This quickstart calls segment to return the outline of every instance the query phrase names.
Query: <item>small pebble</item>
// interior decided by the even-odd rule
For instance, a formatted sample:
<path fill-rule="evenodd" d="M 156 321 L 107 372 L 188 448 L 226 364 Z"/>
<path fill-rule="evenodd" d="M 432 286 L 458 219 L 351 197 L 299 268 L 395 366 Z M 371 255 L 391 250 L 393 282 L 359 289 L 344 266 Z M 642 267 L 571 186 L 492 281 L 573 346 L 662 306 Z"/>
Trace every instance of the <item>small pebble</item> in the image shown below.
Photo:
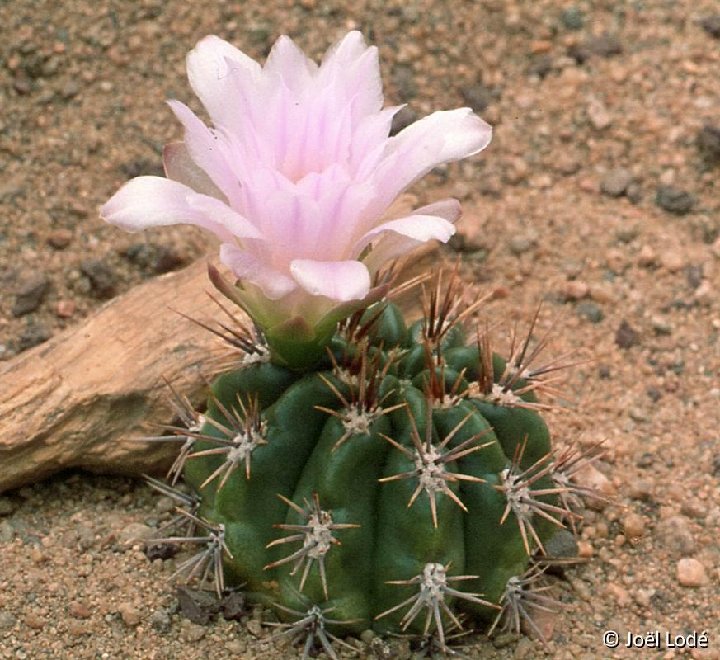
<path fill-rule="evenodd" d="M 569 301 L 576 301 L 588 296 L 590 289 L 586 282 L 579 280 L 572 280 L 565 283 L 563 289 L 564 298 Z"/>
<path fill-rule="evenodd" d="M 80 92 L 80 86 L 76 80 L 71 80 L 66 82 L 60 90 L 60 96 L 65 100 L 69 100 L 77 96 Z"/>
<path fill-rule="evenodd" d="M 574 534 L 567 529 L 559 529 L 544 543 L 545 551 L 545 555 L 550 558 L 557 559 L 564 559 L 576 557 L 578 554 L 578 543 L 575 538 Z"/>
<path fill-rule="evenodd" d="M 25 616 L 24 623 L 29 627 L 35 630 L 42 630 L 45 626 L 47 622 L 45 617 L 34 613 L 30 613 Z"/>
<path fill-rule="evenodd" d="M 690 587 L 699 587 L 705 585 L 708 581 L 704 565 L 698 560 L 694 558 L 683 558 L 678 561 L 676 569 L 676 576 L 678 581 L 681 586 Z"/>
<path fill-rule="evenodd" d="M 122 545 L 132 545 L 140 543 L 153 538 L 156 534 L 156 530 L 142 523 L 132 522 L 116 532 L 117 541 Z"/>
<path fill-rule="evenodd" d="M 476 112 L 483 112 L 494 99 L 494 94 L 489 88 L 481 84 L 477 84 L 464 87 L 460 91 L 465 103 Z"/>
<path fill-rule="evenodd" d="M 31 323 L 22 331 L 18 339 L 18 347 L 19 351 L 23 351 L 28 350 L 49 340 L 52 335 L 51 331 L 44 325 L 40 323 Z"/>
<path fill-rule="evenodd" d="M 617 346 L 623 349 L 628 349 L 640 344 L 640 335 L 626 320 L 622 320 L 615 335 L 615 342 Z"/>
<path fill-rule="evenodd" d="M 628 494 L 631 499 L 642 501 L 648 501 L 652 500 L 654 490 L 652 482 L 646 479 L 634 479 L 630 481 L 628 488 Z"/>
<path fill-rule="evenodd" d="M 71 300 L 67 300 L 63 299 L 58 301 L 56 305 L 55 311 L 56 315 L 60 318 L 71 318 L 74 314 L 76 310 L 76 303 Z"/>
<path fill-rule="evenodd" d="M 633 593 L 633 597 L 638 604 L 643 607 L 649 607 L 651 604 L 651 598 L 656 594 L 656 590 L 653 588 L 641 589 L 643 588 L 637 590 Z"/>
<path fill-rule="evenodd" d="M 716 39 L 720 39 L 720 14 L 714 14 L 703 18 L 700 22 L 700 24 L 707 34 Z"/>
<path fill-rule="evenodd" d="M 575 480 L 578 485 L 593 492 L 597 497 L 591 495 L 586 498 L 586 503 L 589 508 L 595 510 L 603 510 L 608 504 L 615 494 L 615 489 L 610 480 L 591 463 L 587 463 L 577 470 Z"/>
<path fill-rule="evenodd" d="M 698 498 L 690 498 L 681 504 L 681 513 L 692 518 L 701 519 L 705 518 L 707 514 L 707 510 L 703 501 Z"/>
<path fill-rule="evenodd" d="M 16 618 L 9 612 L 0 609 L 0 631 L 12 629 L 16 623 Z"/>
<path fill-rule="evenodd" d="M 524 235 L 519 235 L 511 237 L 509 244 L 510 251 L 515 255 L 518 256 L 531 250 L 535 242 L 532 236 Z"/>
<path fill-rule="evenodd" d="M 234 656 L 242 656 L 247 650 L 247 644 L 240 640 L 231 640 L 225 643 L 225 649 Z"/>
<path fill-rule="evenodd" d="M 393 116 L 390 132 L 390 137 L 395 135 L 416 121 L 418 117 L 416 113 L 410 107 L 406 105 Z"/>
<path fill-rule="evenodd" d="M 617 296 L 612 286 L 607 283 L 598 282 L 591 285 L 589 293 L 590 297 L 595 301 L 599 303 L 611 303 L 617 301 Z"/>
<path fill-rule="evenodd" d="M 561 12 L 560 18 L 563 26 L 569 30 L 575 31 L 580 30 L 584 27 L 584 15 L 581 9 L 577 5 L 572 5 Z"/>
<path fill-rule="evenodd" d="M 114 272 L 107 264 L 100 260 L 87 260 L 82 262 L 81 267 L 81 271 L 86 275 L 90 282 L 92 290 L 96 297 L 103 299 L 108 299 L 114 297 L 116 290 L 116 278 Z"/>
<path fill-rule="evenodd" d="M 91 617 L 91 612 L 85 604 L 77 601 L 74 601 L 69 604 L 68 609 L 69 614 L 73 617 L 77 619 L 87 619 Z"/>
<path fill-rule="evenodd" d="M 662 185 L 657 188 L 655 203 L 664 210 L 677 215 L 683 215 L 691 211 L 695 204 L 695 197 L 689 192 L 667 185 Z"/>
<path fill-rule="evenodd" d="M 62 250 L 68 247 L 73 237 L 73 233 L 69 229 L 61 228 L 51 232 L 48 236 L 47 241 L 50 246 L 58 250 Z"/>
<path fill-rule="evenodd" d="M 67 624 L 68 633 L 73 636 L 78 637 L 85 635 L 91 634 L 91 630 L 85 622 L 76 620 L 69 620 Z"/>
<path fill-rule="evenodd" d="M 6 497 L 0 497 L 0 516 L 6 516 L 12 514 L 15 509 L 15 506 L 12 500 Z"/>
<path fill-rule="evenodd" d="M 643 245 L 640 250 L 638 257 L 638 265 L 645 267 L 651 267 L 657 264 L 657 257 L 656 253 L 651 246 L 647 245 Z"/>
<path fill-rule="evenodd" d="M 627 170 L 623 168 L 618 168 L 610 171 L 605 175 L 601 181 L 600 186 L 601 192 L 611 197 L 619 197 L 623 195 L 632 181 L 632 174 Z"/>
<path fill-rule="evenodd" d="M 517 644 L 513 656 L 517 660 L 523 660 L 526 658 L 532 658 L 535 654 L 535 645 L 531 639 L 527 637 L 522 637 Z"/>
<path fill-rule="evenodd" d="M 631 512 L 624 517 L 622 522 L 625 535 L 628 539 L 637 539 L 643 536 L 646 524 L 644 517 L 636 513 Z"/>
<path fill-rule="evenodd" d="M 577 556 L 586 559 L 592 557 L 594 554 L 594 548 L 591 542 L 584 540 L 580 540 L 577 544 L 578 551 Z"/>
<path fill-rule="evenodd" d="M 528 67 L 527 72 L 529 76 L 536 76 L 541 79 L 546 77 L 553 69 L 553 57 L 545 53 L 541 53 L 533 56 Z"/>
<path fill-rule="evenodd" d="M 589 105 L 587 111 L 590 122 L 594 129 L 599 130 L 599 131 L 607 129 L 612 123 L 612 117 L 604 104 L 597 100 L 593 100 Z"/>
<path fill-rule="evenodd" d="M 689 264 L 685 269 L 686 278 L 688 285 L 691 289 L 697 289 L 702 283 L 704 279 L 704 268 L 702 264 Z"/>
<path fill-rule="evenodd" d="M 191 623 L 191 624 L 182 630 L 181 635 L 182 639 L 187 642 L 195 642 L 199 641 L 205 637 L 206 633 L 206 627 L 198 624 Z"/>
<path fill-rule="evenodd" d="M 673 273 L 678 271 L 684 268 L 686 264 L 686 260 L 683 254 L 676 250 L 669 250 L 664 252 L 660 256 L 660 263 L 664 268 Z"/>
<path fill-rule="evenodd" d="M 622 608 L 627 607 L 631 603 L 631 599 L 630 595 L 626 589 L 620 585 L 613 582 L 609 582 L 606 587 L 606 591 L 618 604 Z"/>
<path fill-rule="evenodd" d="M 624 252 L 620 249 L 616 248 L 611 248 L 606 251 L 605 255 L 607 266 L 612 273 L 617 274 L 622 274 L 628 265 Z"/>
<path fill-rule="evenodd" d="M 582 301 L 576 306 L 575 311 L 578 316 L 592 323 L 596 324 L 601 322 L 605 316 L 603 311 L 595 302 L 589 301 Z"/>
<path fill-rule="evenodd" d="M 171 630 L 172 622 L 168 613 L 164 609 L 160 609 L 153 612 L 150 617 L 150 624 L 153 629 L 162 634 L 166 634 Z"/>
<path fill-rule="evenodd" d="M 665 317 L 658 315 L 653 315 L 651 318 L 651 323 L 653 330 L 657 336 L 670 336 L 672 333 L 672 324 Z"/>
<path fill-rule="evenodd" d="M 14 538 L 16 532 L 14 526 L 7 520 L 2 520 L 0 523 L 0 543 L 7 543 L 11 542 Z"/>
<path fill-rule="evenodd" d="M 247 626 L 246 626 L 249 633 L 256 637 L 260 637 L 262 633 L 262 627 L 260 622 L 256 620 L 252 619 L 248 621 Z"/>
<path fill-rule="evenodd" d="M 701 130 L 697 137 L 697 144 L 702 156 L 709 164 L 720 163 L 720 126 L 706 124 Z"/>
<path fill-rule="evenodd" d="M 656 536 L 660 544 L 670 552 L 673 557 L 683 557 L 691 554 L 696 550 L 696 545 L 692 531 L 690 520 L 685 516 L 679 515 L 675 515 L 664 519 L 659 522 L 656 529 Z"/>
<path fill-rule="evenodd" d="M 606 33 L 601 35 L 593 36 L 586 40 L 585 45 L 588 50 L 594 55 L 602 57 L 611 57 L 623 53 L 623 47 L 618 38 L 612 35 Z"/>
<path fill-rule="evenodd" d="M 47 293 L 50 282 L 46 275 L 42 273 L 35 273 L 22 280 L 16 290 L 15 298 L 15 302 L 12 308 L 12 315 L 18 318 L 36 310 L 42 303 Z"/>
<path fill-rule="evenodd" d="M 693 293 L 693 298 L 700 304 L 706 306 L 712 305 L 716 299 L 716 295 L 709 280 L 705 279 L 697 288 Z"/>
<path fill-rule="evenodd" d="M 117 607 L 117 611 L 120 615 L 124 623 L 129 627 L 134 627 L 140 624 L 141 618 L 139 610 L 135 606 L 130 603 L 122 603 Z"/>

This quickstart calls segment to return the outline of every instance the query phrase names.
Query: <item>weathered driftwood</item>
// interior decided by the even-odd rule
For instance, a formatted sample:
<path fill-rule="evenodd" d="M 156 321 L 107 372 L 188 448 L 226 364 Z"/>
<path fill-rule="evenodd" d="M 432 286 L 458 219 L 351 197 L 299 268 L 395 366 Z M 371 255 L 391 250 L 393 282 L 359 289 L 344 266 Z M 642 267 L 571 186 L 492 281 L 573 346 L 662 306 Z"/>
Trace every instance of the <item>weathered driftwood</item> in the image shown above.
<path fill-rule="evenodd" d="M 173 415 L 164 378 L 195 405 L 204 401 L 213 356 L 217 356 L 218 340 L 210 333 L 175 312 L 206 321 L 218 316 L 218 310 L 205 294 L 210 288 L 205 260 L 201 260 L 183 271 L 163 276 L 139 286 L 105 305 L 94 316 L 0 366 L 0 491 L 26 485 L 69 467 L 111 474 L 159 473 L 168 467 L 179 448 L 175 443 L 137 442 L 137 438 L 158 432 L 151 423 L 170 423 Z M 425 250 L 422 259 L 417 254 L 410 271 L 403 271 L 400 281 L 432 267 L 437 251 Z M 403 306 L 419 309 L 417 292 L 410 293 Z"/>
<path fill-rule="evenodd" d="M 209 288 L 206 263 L 202 260 L 182 271 L 163 276 L 140 286 L 108 303 L 90 318 L 0 366 L 0 491 L 36 481 L 65 468 L 77 467 L 99 472 L 133 474 L 161 470 L 178 448 L 170 443 L 140 443 L 131 439 L 153 431 L 148 420 L 169 422 L 172 417 L 164 377 L 196 403 L 204 398 L 204 372 L 217 344 L 212 335 L 170 309 L 198 318 L 207 318 L 211 302 L 205 293 Z"/>

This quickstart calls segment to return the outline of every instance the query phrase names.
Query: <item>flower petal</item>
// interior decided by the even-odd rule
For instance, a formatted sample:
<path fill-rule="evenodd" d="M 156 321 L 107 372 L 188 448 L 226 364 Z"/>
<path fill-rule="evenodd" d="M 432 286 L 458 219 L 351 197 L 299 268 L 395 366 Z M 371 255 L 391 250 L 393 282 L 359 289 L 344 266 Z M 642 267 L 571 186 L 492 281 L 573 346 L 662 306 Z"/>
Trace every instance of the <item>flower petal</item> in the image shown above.
<path fill-rule="evenodd" d="M 198 194 L 183 184 L 162 177 L 145 176 L 132 179 L 120 188 L 116 194 L 100 208 L 100 216 L 107 221 L 131 232 L 139 231 L 151 227 L 178 224 L 193 224 L 209 230 L 224 240 L 232 240 L 232 233 L 220 223 L 214 221 L 189 205 L 187 198 Z"/>
<path fill-rule="evenodd" d="M 451 197 L 417 209 L 411 215 L 384 223 L 367 233 L 371 238 L 378 237 L 369 253 L 363 261 L 371 273 L 375 273 L 388 262 L 413 250 L 430 240 L 435 239 L 445 243 L 456 232 L 453 224 L 460 216 L 461 211 L 459 202 Z M 370 241 L 364 240 L 358 246 L 361 250 Z M 378 235 L 382 232 L 386 232 L 383 236 Z"/>
<path fill-rule="evenodd" d="M 312 78 L 317 71 L 318 65 L 312 60 L 306 56 L 290 37 L 283 35 L 274 42 L 263 69 L 263 74 L 267 77 L 277 77 L 294 93 L 299 95 L 307 92 Z"/>
<path fill-rule="evenodd" d="M 259 64 L 229 43 L 213 35 L 200 40 L 193 50 L 187 55 L 187 72 L 192 89 L 206 108 L 214 124 L 235 130 L 244 115 L 243 93 L 238 84 L 238 79 L 256 81 L 260 78 L 261 68 Z M 243 76 L 234 75 L 239 71 Z"/>
<path fill-rule="evenodd" d="M 225 203 L 212 197 L 199 194 L 188 195 L 187 201 L 189 206 L 196 211 L 220 224 L 229 230 L 234 237 L 241 238 L 263 239 L 263 235 L 251 222 L 238 213 Z"/>
<path fill-rule="evenodd" d="M 365 265 L 357 261 L 334 261 L 326 262 L 304 259 L 295 259 L 290 265 L 290 272 L 299 285 L 311 294 L 325 296 L 334 300 L 344 301 L 364 298 L 370 289 L 370 275 Z"/>
<path fill-rule="evenodd" d="M 297 288 L 296 282 L 285 274 L 271 268 L 267 266 L 248 251 L 242 249 L 231 243 L 225 243 L 220 246 L 220 258 L 223 264 L 229 267 L 239 279 L 246 280 L 259 287 L 267 298 L 271 300 L 278 300 Z"/>
<path fill-rule="evenodd" d="M 357 122 L 368 114 L 380 112 L 383 104 L 383 95 L 377 46 L 368 47 L 361 32 L 353 30 L 330 48 L 324 56 L 319 73 L 319 84 L 333 89 L 333 94 L 344 96 L 345 103 L 352 102 L 353 121 Z"/>
<path fill-rule="evenodd" d="M 384 156 L 375 173 L 375 180 L 379 188 L 378 208 L 384 208 L 403 190 L 438 165 L 473 155 L 485 148 L 491 140 L 492 130 L 491 126 L 474 114 L 470 108 L 462 108 L 450 111 L 438 111 L 412 124 L 388 140 Z"/>
<path fill-rule="evenodd" d="M 198 192 L 225 201 L 225 196 L 211 180 L 203 169 L 199 167 L 191 157 L 186 145 L 182 142 L 175 142 L 166 144 L 163 150 L 163 163 L 166 177 L 177 182 L 181 183 Z"/>
<path fill-rule="evenodd" d="M 369 231 L 360 239 L 360 249 L 380 234 L 386 231 L 391 231 L 408 237 L 420 242 L 424 242 L 435 239 L 445 243 L 455 232 L 454 222 L 460 215 L 460 204 L 455 200 L 446 200 L 442 202 L 420 208 L 410 215 L 383 223 Z"/>
<path fill-rule="evenodd" d="M 228 148 L 223 138 L 215 131 L 209 128 L 184 104 L 178 101 L 170 100 L 168 104 L 185 129 L 185 144 L 192 160 L 201 168 L 232 204 L 237 205 L 239 191 L 238 178 L 235 174 L 228 155 Z"/>

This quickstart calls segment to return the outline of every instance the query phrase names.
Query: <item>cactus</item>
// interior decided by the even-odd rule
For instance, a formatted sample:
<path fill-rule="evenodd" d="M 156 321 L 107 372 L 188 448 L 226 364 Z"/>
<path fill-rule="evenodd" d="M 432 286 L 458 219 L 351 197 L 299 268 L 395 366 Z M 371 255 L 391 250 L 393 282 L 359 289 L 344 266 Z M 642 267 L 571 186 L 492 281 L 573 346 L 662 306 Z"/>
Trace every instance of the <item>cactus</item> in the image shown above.
<path fill-rule="evenodd" d="M 241 353 L 212 384 L 206 413 L 199 415 L 179 395 L 174 398 L 183 424 L 154 439 L 182 441 L 182 450 L 171 470 L 172 484 L 181 474 L 195 496 L 182 495 L 181 520 L 192 529 L 187 537 L 173 536 L 162 540 L 201 545 L 201 551 L 178 567 L 185 577 L 212 580 L 219 595 L 230 586 L 241 586 L 249 599 L 275 608 L 289 636 L 305 638 L 305 654 L 317 642 L 334 658 L 333 640 L 368 629 L 435 639 L 441 650 L 447 650 L 448 631 L 463 628 L 464 620 L 519 629 L 523 617 L 532 628 L 532 610 L 550 607 L 549 597 L 531 589 L 540 577 L 533 559 L 556 530 L 577 517 L 575 503 L 585 491 L 574 484 L 572 476 L 585 457 L 553 451 L 538 394 L 552 390 L 552 374 L 563 364 L 534 365 L 544 340 L 531 349 L 532 326 L 525 341 L 512 340 L 508 360 L 492 352 L 486 332 L 468 340 L 463 325 L 485 298 L 462 310 L 456 272 L 443 295 L 441 279 L 424 297 L 424 317 L 407 328 L 398 306 L 386 299 L 357 312 L 341 324 L 326 348 L 326 357 L 310 368 L 276 364 L 260 333 L 232 322 L 219 333 Z"/>

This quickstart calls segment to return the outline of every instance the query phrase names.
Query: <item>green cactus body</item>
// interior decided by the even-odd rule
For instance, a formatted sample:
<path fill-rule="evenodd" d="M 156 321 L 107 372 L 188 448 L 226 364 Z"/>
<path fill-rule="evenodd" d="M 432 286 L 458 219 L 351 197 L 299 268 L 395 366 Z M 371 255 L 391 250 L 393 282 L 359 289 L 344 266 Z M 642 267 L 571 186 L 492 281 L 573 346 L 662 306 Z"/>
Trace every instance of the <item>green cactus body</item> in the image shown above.
<path fill-rule="evenodd" d="M 483 362 L 478 346 L 467 346 L 460 326 L 451 326 L 439 341 L 429 340 L 421 322 L 407 329 L 396 306 L 384 302 L 384 312 L 370 308 L 379 318 L 358 342 L 338 333 L 331 344 L 333 357 L 314 370 L 293 371 L 266 361 L 253 363 L 219 377 L 213 385 L 206 420 L 184 469 L 184 478 L 201 497 L 198 518 L 224 527 L 224 571 L 226 583 L 241 585 L 257 601 L 280 606 L 280 616 L 291 619 L 315 606 L 333 614 L 328 629 L 338 634 L 373 628 L 379 632 L 426 634 L 426 612 L 431 611 L 433 630 L 462 611 L 487 622 L 495 617 L 509 579 L 526 571 L 531 555 L 556 528 L 532 507 L 546 504 L 559 525 L 552 470 L 541 468 L 550 462 L 548 429 L 535 409 L 505 404 L 472 385 L 482 380 Z M 491 382 L 497 385 L 506 366 L 499 356 L 493 356 Z M 535 401 L 531 391 L 524 400 Z"/>

